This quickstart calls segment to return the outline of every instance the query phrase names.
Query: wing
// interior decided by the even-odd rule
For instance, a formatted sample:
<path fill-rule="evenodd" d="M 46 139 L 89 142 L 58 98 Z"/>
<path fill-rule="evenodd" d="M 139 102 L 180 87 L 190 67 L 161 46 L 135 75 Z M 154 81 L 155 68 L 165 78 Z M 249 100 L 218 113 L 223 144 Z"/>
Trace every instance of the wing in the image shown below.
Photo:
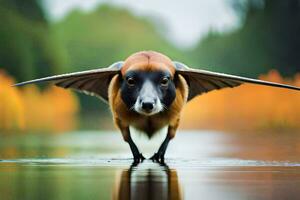
<path fill-rule="evenodd" d="M 24 82 L 15 84 L 14 86 L 21 86 L 34 83 L 47 82 L 53 82 L 57 86 L 64 88 L 70 88 L 89 95 L 96 96 L 100 98 L 106 102 L 108 101 L 108 89 L 111 78 L 115 75 L 118 74 L 124 62 L 120 61 L 113 64 L 110 67 L 93 70 L 71 73 L 60 75 L 52 76 L 44 78 L 37 79 Z"/>
<path fill-rule="evenodd" d="M 190 68 L 183 64 L 178 62 L 174 62 L 175 67 L 177 72 L 183 76 L 186 80 L 189 86 L 189 90 L 188 101 L 196 96 L 214 90 L 229 87 L 235 87 L 240 85 L 244 83 L 248 83 L 264 85 L 283 88 L 291 89 L 296 90 L 300 90 L 300 88 L 295 86 L 288 85 L 277 83 L 248 78 L 237 76 L 214 72 L 203 70 L 194 69 Z"/>

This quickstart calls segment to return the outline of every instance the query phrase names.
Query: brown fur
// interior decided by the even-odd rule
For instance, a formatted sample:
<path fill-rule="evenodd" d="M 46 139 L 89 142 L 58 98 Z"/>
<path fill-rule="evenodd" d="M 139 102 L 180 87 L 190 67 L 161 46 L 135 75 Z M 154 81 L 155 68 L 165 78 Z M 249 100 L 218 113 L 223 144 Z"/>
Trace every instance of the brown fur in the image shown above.
<path fill-rule="evenodd" d="M 170 107 L 165 111 L 152 116 L 143 116 L 133 111 L 129 110 L 121 98 L 121 94 L 119 82 L 119 75 L 115 75 L 112 79 L 109 88 L 109 103 L 113 116 L 115 124 L 121 131 L 124 139 L 126 142 L 130 136 L 129 130 L 129 126 L 132 126 L 139 130 L 143 131 L 150 137 L 157 131 L 165 126 L 169 125 L 168 132 L 169 135 L 172 139 L 174 137 L 179 124 L 180 116 L 181 111 L 183 107 L 187 100 L 188 92 L 188 87 L 186 81 L 180 74 L 176 90 L 176 97 Z M 144 51 L 132 55 L 126 60 L 122 69 L 121 74 L 123 75 L 129 70 L 138 70 L 136 69 L 145 70 L 169 70 L 174 77 L 175 72 L 175 68 L 171 60 L 167 57 L 161 54 L 155 52 L 149 51 Z"/>
<path fill-rule="evenodd" d="M 142 51 L 134 54 L 128 57 L 125 61 L 123 66 L 121 70 L 121 74 L 124 75 L 127 71 L 132 70 L 142 70 L 146 71 L 161 70 L 168 70 L 173 76 L 175 73 L 175 68 L 171 59 L 164 55 L 160 53 L 152 51 Z"/>

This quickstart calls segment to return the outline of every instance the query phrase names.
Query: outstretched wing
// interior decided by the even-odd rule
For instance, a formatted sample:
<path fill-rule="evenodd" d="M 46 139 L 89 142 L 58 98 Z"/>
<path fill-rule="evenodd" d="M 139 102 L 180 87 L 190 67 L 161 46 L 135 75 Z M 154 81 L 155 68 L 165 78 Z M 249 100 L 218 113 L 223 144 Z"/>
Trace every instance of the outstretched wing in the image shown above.
<path fill-rule="evenodd" d="M 52 82 L 56 85 L 63 88 L 69 88 L 77 90 L 77 91 L 85 93 L 89 95 L 96 96 L 100 98 L 106 102 L 108 101 L 108 89 L 111 78 L 115 75 L 118 74 L 123 64 L 124 63 L 120 61 L 113 64 L 110 67 L 98 69 L 79 72 L 65 74 L 42 78 L 15 84 L 15 86 L 20 86 L 34 83 L 47 82 Z"/>
<path fill-rule="evenodd" d="M 183 76 L 186 80 L 189 86 L 188 101 L 196 96 L 214 90 L 229 87 L 235 87 L 240 85 L 244 83 L 250 83 L 270 86 L 291 89 L 296 90 L 300 90 L 299 87 L 283 84 L 260 80 L 231 75 L 203 70 L 194 69 L 190 68 L 183 64 L 178 62 L 174 62 L 175 67 L 177 72 Z"/>

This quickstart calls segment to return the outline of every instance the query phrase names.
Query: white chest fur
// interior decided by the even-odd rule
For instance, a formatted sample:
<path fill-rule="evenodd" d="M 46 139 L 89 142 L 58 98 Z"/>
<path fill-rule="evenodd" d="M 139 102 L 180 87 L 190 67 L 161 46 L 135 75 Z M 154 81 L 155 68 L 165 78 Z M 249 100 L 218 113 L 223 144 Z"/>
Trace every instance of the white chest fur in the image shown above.
<path fill-rule="evenodd" d="M 133 140 L 142 154 L 147 158 L 151 157 L 158 149 L 161 144 L 165 138 L 167 134 L 167 126 L 163 128 L 158 132 L 151 137 L 151 139 L 149 139 L 147 135 L 138 130 L 133 127 L 130 127 L 131 136 Z"/>

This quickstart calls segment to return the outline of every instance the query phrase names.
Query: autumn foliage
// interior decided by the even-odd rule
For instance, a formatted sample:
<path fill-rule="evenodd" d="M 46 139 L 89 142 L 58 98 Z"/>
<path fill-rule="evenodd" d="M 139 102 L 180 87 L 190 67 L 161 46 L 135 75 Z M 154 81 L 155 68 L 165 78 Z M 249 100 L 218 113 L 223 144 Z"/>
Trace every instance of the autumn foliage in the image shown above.
<path fill-rule="evenodd" d="M 267 131 L 281 130 L 296 131 L 300 131 L 300 92 L 285 89 L 249 84 L 244 85 L 231 89 L 231 88 L 218 91 L 214 91 L 198 97 L 194 99 L 185 106 L 181 123 L 181 128 L 186 129 L 206 129 L 236 131 L 256 131 L 260 130 Z M 67 131 L 76 128 L 77 116 L 79 105 L 76 97 L 72 92 L 56 87 L 52 86 L 42 90 L 34 85 L 27 86 L 22 88 L 12 87 L 14 80 L 3 71 L 0 70 L 0 130 L 2 134 L 8 133 L 12 131 L 21 133 L 28 132 L 44 133 L 49 132 L 54 133 Z M 260 76 L 260 79 L 300 86 L 300 75 L 296 75 L 292 80 L 284 80 L 277 71 L 270 71 L 268 74 Z"/>
<path fill-rule="evenodd" d="M 252 84 L 244 84 L 244 85 L 231 89 L 225 89 L 218 91 L 214 91 L 196 98 L 186 105 L 183 114 L 181 128 L 188 129 L 207 129 L 245 131 L 256 131 L 260 130 L 264 131 L 285 130 L 300 131 L 300 91 L 294 91 L 285 89 L 254 85 Z M 277 71 L 271 71 L 266 75 L 259 76 L 259 79 L 300 86 L 300 74 L 296 75 L 293 80 L 284 80 Z"/>
<path fill-rule="evenodd" d="M 37 87 L 35 85 L 27 86 L 23 88 L 12 87 L 15 81 L 3 71 L 0 70 L 0 127 L 1 133 L 9 133 L 10 131 L 21 132 L 60 132 L 70 130 L 74 128 L 76 123 L 76 115 L 79 105 L 76 97 L 69 91 L 52 86 L 42 91 Z"/>

